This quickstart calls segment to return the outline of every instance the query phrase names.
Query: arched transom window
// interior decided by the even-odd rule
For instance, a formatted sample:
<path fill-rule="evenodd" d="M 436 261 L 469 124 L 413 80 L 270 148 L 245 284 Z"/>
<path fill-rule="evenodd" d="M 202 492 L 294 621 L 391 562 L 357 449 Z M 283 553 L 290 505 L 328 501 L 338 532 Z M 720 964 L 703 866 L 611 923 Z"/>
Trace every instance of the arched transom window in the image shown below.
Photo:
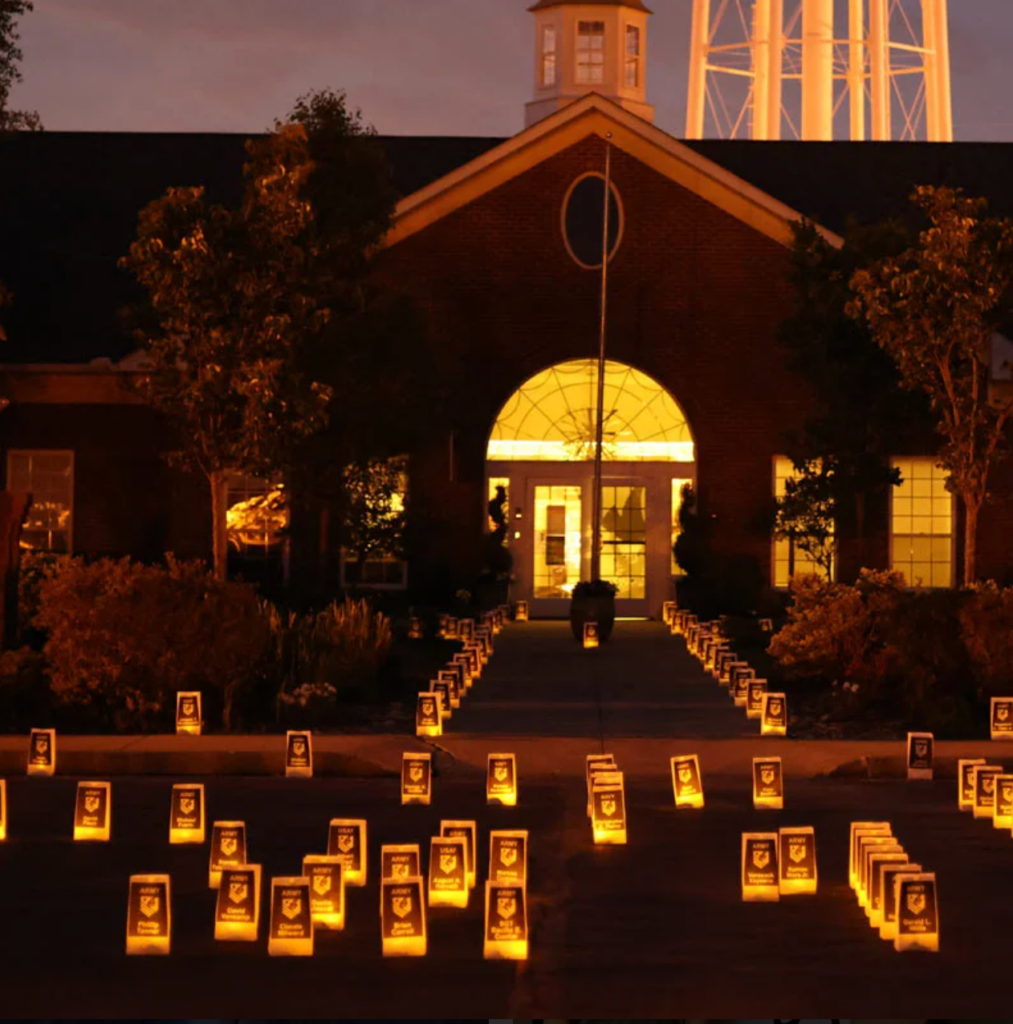
<path fill-rule="evenodd" d="M 499 461 L 544 461 L 567 462 L 593 460 L 596 431 L 597 383 L 597 359 L 581 359 L 558 364 L 527 380 L 509 399 L 495 421 L 488 447 L 488 459 Z M 695 452 L 691 431 L 679 406 L 665 388 L 649 376 L 622 363 L 607 361 L 605 365 L 603 459 L 610 461 L 695 462 Z"/>

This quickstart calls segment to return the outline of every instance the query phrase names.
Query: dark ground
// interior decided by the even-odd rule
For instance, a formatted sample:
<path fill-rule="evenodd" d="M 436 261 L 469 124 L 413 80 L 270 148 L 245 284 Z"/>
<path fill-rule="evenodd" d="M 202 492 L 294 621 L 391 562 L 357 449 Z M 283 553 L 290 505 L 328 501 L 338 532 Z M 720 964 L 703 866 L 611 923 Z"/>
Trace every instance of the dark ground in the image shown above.
<path fill-rule="evenodd" d="M 70 838 L 75 779 L 9 779 L 10 839 L 0 847 L 0 996 L 5 1017 L 151 1017 L 778 1017 L 791 1010 L 803 1017 L 1000 1017 L 1007 1010 L 1013 898 L 1013 838 L 957 810 L 953 784 L 789 779 L 784 812 L 753 812 L 746 777 L 706 777 L 707 805 L 702 811 L 675 811 L 667 775 L 628 780 L 629 846 L 595 849 L 586 823 L 581 781 L 573 776 L 521 780 L 521 806 L 486 808 L 482 782 L 473 772 L 452 771 L 438 779 L 432 807 L 400 807 L 395 779 L 207 778 L 208 818 L 238 818 L 248 822 L 251 861 L 263 863 L 265 878 L 297 872 L 303 853 L 324 851 L 328 818 L 364 816 L 369 820 L 370 885 L 349 891 L 347 930 L 320 938 L 314 959 L 268 958 L 264 920 L 258 943 L 214 943 L 214 893 L 207 888 L 207 847 L 169 846 L 166 827 L 172 778 L 125 778 L 114 781 L 112 843 L 73 843 Z M 442 817 L 479 820 L 479 881 L 485 876 L 489 828 L 530 828 L 531 960 L 524 965 L 482 961 L 481 901 L 475 890 L 468 910 L 439 909 L 430 914 L 429 955 L 424 959 L 383 960 L 380 950 L 376 869 L 381 842 L 420 842 L 428 862 L 428 841 Z M 914 858 L 938 873 L 942 937 L 940 954 L 897 954 L 870 929 L 846 882 L 848 824 L 858 818 L 887 819 Z M 820 875 L 819 892 L 769 905 L 741 903 L 738 879 L 740 832 L 793 824 L 815 825 Z M 148 871 L 172 873 L 173 949 L 170 957 L 125 957 L 124 940 L 128 875 Z"/>

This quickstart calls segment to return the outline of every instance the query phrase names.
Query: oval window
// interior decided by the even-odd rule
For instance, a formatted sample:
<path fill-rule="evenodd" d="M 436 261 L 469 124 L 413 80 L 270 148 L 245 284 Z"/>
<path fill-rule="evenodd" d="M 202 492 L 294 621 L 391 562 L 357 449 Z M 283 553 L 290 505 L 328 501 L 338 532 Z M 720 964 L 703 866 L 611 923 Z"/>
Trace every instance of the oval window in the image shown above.
<path fill-rule="evenodd" d="M 564 201 L 562 215 L 564 240 L 571 256 L 578 264 L 586 269 L 601 268 L 602 255 L 605 177 L 596 173 L 589 173 L 576 181 L 571 187 Z M 614 256 L 622 234 L 623 222 L 622 208 L 618 193 L 613 182 L 610 189 L 609 218 L 609 260 Z"/>

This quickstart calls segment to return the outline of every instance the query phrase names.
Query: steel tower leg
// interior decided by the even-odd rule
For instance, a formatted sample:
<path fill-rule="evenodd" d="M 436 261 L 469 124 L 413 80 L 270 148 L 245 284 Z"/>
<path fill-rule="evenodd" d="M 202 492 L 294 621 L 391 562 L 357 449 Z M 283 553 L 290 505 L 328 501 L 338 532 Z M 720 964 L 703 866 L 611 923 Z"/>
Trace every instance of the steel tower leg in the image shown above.
<path fill-rule="evenodd" d="M 802 85 L 803 96 L 802 127 L 803 141 L 831 141 L 833 137 L 833 74 L 834 0 L 803 0 Z"/>
<path fill-rule="evenodd" d="M 891 137 L 891 95 L 888 0 L 869 0 L 869 42 L 872 126 L 872 136 L 875 141 L 889 141 Z"/>
<path fill-rule="evenodd" d="M 707 56 L 710 33 L 710 0 L 694 0 L 691 34 L 691 47 L 686 129 L 686 139 L 702 139 L 704 130 L 706 94 Z"/>
<path fill-rule="evenodd" d="M 865 33 L 864 0 L 850 0 L 849 23 L 849 65 L 848 78 L 850 109 L 851 141 L 866 141 L 865 93 L 864 85 L 865 73 Z"/>

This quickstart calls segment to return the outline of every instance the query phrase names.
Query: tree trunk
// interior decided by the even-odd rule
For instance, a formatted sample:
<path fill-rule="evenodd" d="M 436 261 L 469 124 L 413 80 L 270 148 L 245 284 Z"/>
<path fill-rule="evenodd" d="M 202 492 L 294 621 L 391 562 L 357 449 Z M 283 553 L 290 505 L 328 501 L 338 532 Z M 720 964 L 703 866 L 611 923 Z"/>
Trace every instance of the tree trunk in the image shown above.
<path fill-rule="evenodd" d="M 981 503 L 964 500 L 965 512 L 963 579 L 963 586 L 968 587 L 974 584 L 977 578 L 976 565 L 976 544 L 978 520 Z"/>
<path fill-rule="evenodd" d="M 227 557 L 228 547 L 226 509 L 227 493 L 226 474 L 220 470 L 209 474 L 212 508 L 212 538 L 213 572 L 215 579 L 224 582 L 227 578 Z"/>
<path fill-rule="evenodd" d="M 864 492 L 859 491 L 855 496 L 855 532 L 857 543 L 857 550 L 859 565 L 859 571 L 867 566 L 866 549 L 866 497 Z"/>

